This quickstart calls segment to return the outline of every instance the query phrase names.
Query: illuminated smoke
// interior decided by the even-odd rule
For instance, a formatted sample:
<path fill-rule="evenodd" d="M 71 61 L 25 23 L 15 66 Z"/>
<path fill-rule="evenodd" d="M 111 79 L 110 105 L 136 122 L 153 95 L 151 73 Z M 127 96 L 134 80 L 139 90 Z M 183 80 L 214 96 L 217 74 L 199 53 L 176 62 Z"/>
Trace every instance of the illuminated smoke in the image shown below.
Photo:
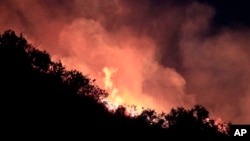
<path fill-rule="evenodd" d="M 216 12 L 209 6 L 192 1 L 182 2 L 177 1 L 145 0 L 130 1 L 124 0 L 71 0 L 48 1 L 38 0 L 14 0 L 0 1 L 0 31 L 2 32 L 7 29 L 13 29 L 18 33 L 22 32 L 40 48 L 50 52 L 54 60 L 61 59 L 67 68 L 79 70 L 93 78 L 97 79 L 97 83 L 105 89 L 104 80 L 108 70 L 117 69 L 110 76 L 106 89 L 111 93 L 109 101 L 116 102 L 128 105 L 134 104 L 138 107 L 150 108 L 168 112 L 170 108 L 178 106 L 190 107 L 196 104 L 204 105 L 215 117 L 219 116 L 224 120 L 240 123 L 250 122 L 249 98 L 250 70 L 248 63 L 250 52 L 248 45 L 250 44 L 248 28 L 239 27 L 234 29 L 226 28 L 220 28 L 217 32 L 212 34 L 211 20 Z"/>

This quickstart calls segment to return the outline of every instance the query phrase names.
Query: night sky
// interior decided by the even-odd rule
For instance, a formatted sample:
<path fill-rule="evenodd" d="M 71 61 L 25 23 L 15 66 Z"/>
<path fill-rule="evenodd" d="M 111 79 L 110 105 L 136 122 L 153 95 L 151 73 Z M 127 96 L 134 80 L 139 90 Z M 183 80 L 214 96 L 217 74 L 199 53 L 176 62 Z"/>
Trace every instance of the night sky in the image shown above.
<path fill-rule="evenodd" d="M 62 60 L 68 69 L 76 69 L 97 80 L 98 85 L 105 88 L 105 79 L 109 73 L 110 85 L 105 89 L 111 93 L 109 101 L 120 104 L 134 104 L 140 107 L 148 107 L 160 111 L 168 111 L 173 107 L 182 106 L 189 108 L 196 104 L 201 104 L 209 110 L 212 117 L 235 123 L 250 123 L 250 69 L 249 65 L 250 55 L 250 2 L 246 0 L 110 0 L 106 1 L 100 0 L 14 0 L 0 0 L 0 31 L 3 32 L 8 29 L 12 29 L 18 33 L 22 32 L 29 41 L 37 47 L 48 51 L 54 60 Z"/>

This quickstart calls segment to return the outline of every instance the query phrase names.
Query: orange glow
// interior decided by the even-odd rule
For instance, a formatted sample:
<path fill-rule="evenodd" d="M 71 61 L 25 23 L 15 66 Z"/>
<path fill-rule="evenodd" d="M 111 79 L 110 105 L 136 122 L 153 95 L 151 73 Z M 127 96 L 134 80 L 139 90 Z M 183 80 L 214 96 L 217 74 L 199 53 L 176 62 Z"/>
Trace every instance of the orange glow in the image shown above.
<path fill-rule="evenodd" d="M 122 28 L 114 32 L 107 31 L 100 23 L 93 20 L 81 19 L 77 19 L 69 25 L 64 27 L 64 28 L 60 34 L 60 46 L 67 48 L 68 46 L 72 47 L 70 53 L 73 54 L 69 57 L 60 57 L 61 61 L 70 69 L 76 69 L 81 71 L 86 74 L 90 74 L 90 77 L 96 79 L 97 85 L 106 90 L 109 94 L 107 98 L 103 100 L 107 103 L 109 111 L 113 111 L 120 105 L 127 107 L 127 114 L 133 116 L 145 109 L 149 108 L 160 113 L 163 111 L 168 112 L 171 108 L 179 106 L 189 107 L 193 106 L 192 100 L 190 98 L 191 95 L 185 95 L 184 88 L 186 83 L 184 78 L 178 73 L 174 69 L 161 66 L 155 59 L 156 51 L 156 44 L 153 39 L 147 36 L 139 36 L 137 35 L 127 27 Z M 53 58 L 58 58 L 54 54 Z M 136 107 L 130 105 L 136 105 Z"/>
<path fill-rule="evenodd" d="M 106 67 L 105 68 L 104 66 L 103 71 L 105 74 L 104 82 L 105 86 L 105 88 L 106 90 L 111 89 L 112 89 L 113 85 L 111 78 L 112 74 L 118 70 L 116 69 L 112 69 L 112 70 Z M 115 92 L 115 89 L 114 90 Z"/>
<path fill-rule="evenodd" d="M 135 108 L 135 106 L 126 105 L 126 103 L 125 102 L 129 100 L 125 97 L 129 95 L 125 93 L 123 94 L 119 94 L 119 89 L 114 86 L 113 83 L 112 79 L 112 75 L 118 71 L 118 68 L 114 69 L 106 67 L 105 68 L 104 66 L 103 71 L 105 75 L 104 79 L 103 79 L 105 90 L 109 92 L 110 96 L 109 94 L 108 98 L 104 99 L 103 102 L 105 102 L 107 107 L 109 111 L 115 111 L 120 105 L 125 106 L 127 115 L 132 116 L 132 117 L 138 115 L 139 113 Z M 123 97 L 119 96 L 122 95 L 123 95 Z"/>
<path fill-rule="evenodd" d="M 54 61 L 60 60 L 69 69 L 76 69 L 96 80 L 97 84 L 104 89 L 112 86 L 109 91 L 110 95 L 109 99 L 116 105 L 123 103 L 137 105 L 138 110 L 142 107 L 155 109 L 157 111 L 169 112 L 170 108 L 179 106 L 190 108 L 195 104 L 204 105 L 212 114 L 220 117 L 225 120 L 241 124 L 250 123 L 250 68 L 249 64 L 250 52 L 249 48 L 250 28 L 236 23 L 234 28 L 227 26 L 213 28 L 212 20 L 218 11 L 209 5 L 195 1 L 182 3 L 168 2 L 153 6 L 153 2 L 144 2 L 120 0 L 83 0 L 59 1 L 47 1 L 42 3 L 37 0 L 8 0 L 8 2 L 0 2 L 1 23 L 0 28 L 1 32 L 7 29 L 12 29 L 18 33 L 23 33 L 30 43 L 41 49 L 49 52 Z M 106 68 L 117 68 L 116 72 L 112 73 L 112 84 L 107 80 L 105 87 L 103 81 L 105 77 L 102 70 Z"/>

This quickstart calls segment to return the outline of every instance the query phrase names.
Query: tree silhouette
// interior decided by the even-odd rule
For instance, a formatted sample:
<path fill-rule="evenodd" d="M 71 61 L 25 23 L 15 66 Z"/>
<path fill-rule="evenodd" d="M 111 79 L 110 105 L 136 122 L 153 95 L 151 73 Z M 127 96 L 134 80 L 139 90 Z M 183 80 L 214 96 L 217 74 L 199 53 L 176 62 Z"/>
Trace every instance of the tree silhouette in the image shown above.
<path fill-rule="evenodd" d="M 110 139 L 110 132 L 115 132 L 125 139 L 131 139 L 131 136 L 140 138 L 137 139 L 147 139 L 150 137 L 157 139 L 174 137 L 176 139 L 181 136 L 187 139 L 202 139 L 207 138 L 224 140 L 230 137 L 222 130 L 227 125 L 223 123 L 216 124 L 214 120 L 209 119 L 209 113 L 205 108 L 200 105 L 195 105 L 192 109 L 188 110 L 181 107 L 171 110 L 169 114 L 164 113 L 158 114 L 153 110 L 149 109 L 145 109 L 140 115 L 133 117 L 127 116 L 125 107 L 121 106 L 113 113 L 109 112 L 102 99 L 107 97 L 108 93 L 97 86 L 93 80 L 84 75 L 80 72 L 76 70 L 66 70 L 61 61 L 55 62 L 51 61 L 50 55 L 45 51 L 40 51 L 27 42 L 22 35 L 18 36 L 11 30 L 6 30 L 0 37 L 0 63 L 1 67 L 0 72 L 2 76 L 0 80 L 0 98 L 3 109 L 1 113 L 4 131 L 9 131 L 14 134 L 21 131 L 23 135 L 32 134 L 39 136 L 43 136 L 57 132 L 62 136 L 66 133 L 78 133 L 83 134 L 86 139 L 88 135 L 93 139 L 90 133 L 98 134 L 105 133 L 104 139 Z M 174 135 L 179 134 L 179 136 Z"/>
<path fill-rule="evenodd" d="M 209 120 L 209 113 L 203 106 L 199 105 L 195 105 L 191 110 L 187 110 L 183 108 L 180 108 L 172 109 L 170 113 L 165 116 L 166 119 L 168 123 L 168 128 L 170 132 L 177 132 L 180 134 L 178 135 L 183 135 L 187 137 L 191 137 L 201 139 L 205 137 L 211 139 L 215 139 L 226 140 L 230 137 L 225 134 L 229 131 L 227 131 L 221 132 L 218 127 L 218 126 L 213 123 L 213 120 Z"/>

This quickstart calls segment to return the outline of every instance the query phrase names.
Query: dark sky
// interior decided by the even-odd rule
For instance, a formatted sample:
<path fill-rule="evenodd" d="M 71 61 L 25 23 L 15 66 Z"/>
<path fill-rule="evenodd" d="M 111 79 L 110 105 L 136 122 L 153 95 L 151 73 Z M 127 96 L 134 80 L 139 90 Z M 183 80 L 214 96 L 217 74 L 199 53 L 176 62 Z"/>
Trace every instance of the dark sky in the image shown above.
<path fill-rule="evenodd" d="M 215 26 L 237 26 L 238 24 L 246 26 L 249 26 L 250 24 L 250 12 L 249 5 L 250 7 L 250 2 L 246 0 L 199 0 L 200 2 L 208 4 L 212 6 L 216 9 L 216 13 L 213 19 Z"/>
<path fill-rule="evenodd" d="M 153 7 L 163 5 L 167 3 L 182 4 L 186 4 L 191 3 L 194 1 L 195 1 L 209 5 L 215 9 L 216 11 L 216 13 L 214 17 L 213 18 L 213 22 L 214 26 L 237 26 L 238 24 L 246 26 L 249 26 L 250 24 L 250 8 L 249 10 L 250 2 L 247 0 L 178 0 L 174 1 L 166 0 L 156 0 L 151 2 Z"/>
<path fill-rule="evenodd" d="M 180 106 L 189 107 L 196 103 L 206 106 L 213 117 L 220 117 L 225 120 L 237 123 L 250 123 L 250 69 L 248 61 L 250 57 L 250 7 L 248 0 L 106 0 L 21 0 L 0 0 L 0 31 L 2 32 L 7 29 L 13 29 L 18 33 L 22 32 L 30 41 L 39 48 L 49 51 L 54 59 L 60 59 L 69 68 L 75 68 L 97 79 L 99 84 L 103 85 L 104 74 L 103 69 L 108 68 L 112 73 L 113 84 L 110 91 L 119 90 L 110 98 L 113 102 L 134 104 L 154 108 L 159 111 L 167 111 L 172 107 Z"/>

